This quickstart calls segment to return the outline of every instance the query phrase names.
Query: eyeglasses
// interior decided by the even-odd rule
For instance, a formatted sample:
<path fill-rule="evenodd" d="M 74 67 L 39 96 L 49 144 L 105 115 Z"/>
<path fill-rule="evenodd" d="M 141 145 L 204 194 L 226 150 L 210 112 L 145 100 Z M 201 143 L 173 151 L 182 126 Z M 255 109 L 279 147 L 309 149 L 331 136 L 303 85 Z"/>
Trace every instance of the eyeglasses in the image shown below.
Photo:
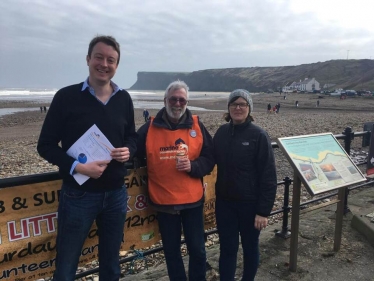
<path fill-rule="evenodd" d="M 244 109 L 248 107 L 250 105 L 247 103 L 233 103 L 228 106 L 232 109 L 235 109 L 239 106 L 240 109 Z"/>
<path fill-rule="evenodd" d="M 172 105 L 176 105 L 179 100 L 179 104 L 182 106 L 186 105 L 188 102 L 189 101 L 183 98 L 169 97 L 171 98 L 167 98 L 170 104 Z"/>

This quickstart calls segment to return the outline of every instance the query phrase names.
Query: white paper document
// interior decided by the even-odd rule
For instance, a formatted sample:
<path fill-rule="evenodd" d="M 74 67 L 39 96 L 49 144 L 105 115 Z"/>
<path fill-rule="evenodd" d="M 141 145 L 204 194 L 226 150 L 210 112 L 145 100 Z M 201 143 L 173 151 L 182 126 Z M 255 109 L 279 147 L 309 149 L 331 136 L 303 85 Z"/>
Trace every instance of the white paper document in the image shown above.
<path fill-rule="evenodd" d="M 81 163 L 89 163 L 94 161 L 103 160 L 112 160 L 112 157 L 110 155 L 112 149 L 115 149 L 106 137 L 100 130 L 96 125 L 94 125 L 86 131 L 69 149 L 66 153 Z M 73 175 L 73 176 L 77 182 L 81 185 L 90 178 L 82 174 L 77 173 Z"/>

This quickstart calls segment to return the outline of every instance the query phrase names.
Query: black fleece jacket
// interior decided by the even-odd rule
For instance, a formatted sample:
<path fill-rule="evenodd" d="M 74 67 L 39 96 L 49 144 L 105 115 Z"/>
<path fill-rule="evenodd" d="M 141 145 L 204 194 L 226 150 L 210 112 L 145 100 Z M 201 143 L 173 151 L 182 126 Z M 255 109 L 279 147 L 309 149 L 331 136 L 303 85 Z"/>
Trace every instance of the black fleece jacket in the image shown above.
<path fill-rule="evenodd" d="M 274 203 L 277 187 L 277 183 L 275 163 L 273 151 L 270 140 L 267 133 L 261 128 L 255 125 L 252 122 L 248 121 L 242 124 L 234 125 L 231 122 L 220 127 L 214 136 L 214 153 L 217 166 L 216 197 L 219 199 L 233 201 L 247 201 L 257 205 L 257 215 L 266 217 L 270 215 Z"/>
<path fill-rule="evenodd" d="M 93 192 L 101 192 L 120 188 L 124 183 L 124 177 L 128 174 L 125 165 L 115 160 L 112 160 L 100 178 L 96 179 L 91 178 L 80 186 L 70 174 L 70 170 L 75 159 L 67 155 L 66 152 L 92 125 L 96 124 L 97 126 L 108 139 L 114 147 L 128 147 L 130 151 L 130 155 L 134 156 L 136 149 L 136 143 L 137 135 L 135 131 L 133 103 L 129 94 L 125 90 L 121 90 L 111 97 L 106 105 L 102 104 L 91 94 L 87 88 L 81 92 L 83 82 L 63 88 L 56 93 L 53 99 L 42 128 L 38 142 L 37 149 L 40 155 L 49 162 L 59 167 L 59 171 L 64 183 L 68 183 L 72 187 Z"/>

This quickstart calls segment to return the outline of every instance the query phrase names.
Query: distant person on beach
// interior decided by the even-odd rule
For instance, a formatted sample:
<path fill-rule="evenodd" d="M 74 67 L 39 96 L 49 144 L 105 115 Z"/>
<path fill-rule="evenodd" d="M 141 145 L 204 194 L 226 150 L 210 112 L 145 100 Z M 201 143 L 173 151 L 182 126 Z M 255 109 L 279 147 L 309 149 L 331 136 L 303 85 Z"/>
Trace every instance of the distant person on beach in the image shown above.
<path fill-rule="evenodd" d="M 148 189 L 150 206 L 157 211 L 157 217 L 163 245 L 168 273 L 170 280 L 190 280 L 198 281 L 206 280 L 206 258 L 203 215 L 204 205 L 204 190 L 202 182 L 203 177 L 212 171 L 214 164 L 212 138 L 197 116 L 192 114 L 187 107 L 189 93 L 187 85 L 182 81 L 174 81 L 167 87 L 164 97 L 164 107 L 137 131 L 139 135 L 137 155 L 142 161 L 145 157 L 148 175 Z M 182 228 L 189 255 L 189 270 L 187 279 L 180 248 Z"/>
<path fill-rule="evenodd" d="M 299 102 L 297 100 L 295 103 L 296 108 L 297 107 L 299 106 Z"/>
<path fill-rule="evenodd" d="M 44 113 L 48 112 L 47 111 L 47 109 L 45 105 L 43 108 L 44 109 Z"/>
<path fill-rule="evenodd" d="M 274 155 L 269 136 L 263 129 L 253 124 L 253 103 L 249 93 L 245 90 L 239 89 L 234 91 L 229 95 L 228 104 L 228 111 L 225 115 L 225 119 L 228 123 L 221 126 L 214 136 L 214 154 L 217 167 L 217 179 L 215 187 L 216 197 L 216 203 L 215 207 L 217 228 L 220 242 L 220 249 L 219 266 L 220 280 L 234 280 L 235 274 L 240 235 L 243 252 L 243 275 L 241 280 L 254 280 L 259 263 L 259 234 L 268 224 L 267 218 L 270 214 L 274 203 L 277 186 L 277 181 Z"/>
<path fill-rule="evenodd" d="M 272 108 L 270 103 L 268 103 L 267 108 L 267 112 L 270 113 L 271 113 Z"/>
<path fill-rule="evenodd" d="M 319 107 L 320 103 L 319 99 L 318 101 L 317 99 L 316 107 Z"/>
<path fill-rule="evenodd" d="M 145 122 L 147 122 L 149 117 L 149 113 L 147 109 L 144 109 L 143 111 L 143 115 Z"/>
<path fill-rule="evenodd" d="M 59 171 L 62 178 L 62 185 L 58 210 L 58 229 L 56 245 L 56 269 L 53 276 L 53 280 L 74 280 L 83 245 L 94 221 L 96 221 L 98 238 L 99 275 L 100 280 L 120 280 L 119 250 L 122 240 L 127 207 L 127 191 L 124 182 L 127 172 L 125 164 L 136 151 L 136 143 L 137 135 L 135 129 L 133 104 L 129 93 L 121 88 L 111 81 L 116 72 L 120 59 L 120 47 L 115 38 L 108 36 L 97 36 L 90 42 L 86 59 L 89 71 L 89 77 L 83 82 L 62 88 L 55 94 L 45 119 L 40 135 L 37 147 L 39 154 L 49 162 L 59 167 Z M 111 161 L 104 160 L 85 163 L 83 159 L 78 160 L 65 153 L 93 124 L 97 126 L 115 148 L 110 153 Z M 90 177 L 87 181 L 80 185 L 73 176 L 77 173 Z"/>
<path fill-rule="evenodd" d="M 40 110 L 41 114 L 43 111 L 43 107 L 41 105 Z"/>
<path fill-rule="evenodd" d="M 280 108 L 280 104 L 279 101 L 276 105 L 276 113 L 279 113 Z"/>

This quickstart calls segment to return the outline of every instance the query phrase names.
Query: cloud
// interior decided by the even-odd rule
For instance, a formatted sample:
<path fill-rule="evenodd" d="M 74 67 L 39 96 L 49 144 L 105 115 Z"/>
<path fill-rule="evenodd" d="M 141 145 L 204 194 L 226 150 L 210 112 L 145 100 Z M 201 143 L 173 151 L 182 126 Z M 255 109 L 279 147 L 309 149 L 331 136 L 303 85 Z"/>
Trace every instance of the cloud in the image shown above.
<path fill-rule="evenodd" d="M 249 0 L 221 1 L 205 0 L 157 1 L 145 0 L 140 2 L 133 0 L 125 1 L 49 0 L 1 0 L 0 5 L 0 27 L 2 32 L 0 82 L 0 86 L 13 87 L 60 87 L 81 81 L 88 75 L 85 59 L 89 42 L 96 34 L 109 34 L 117 38 L 121 45 L 121 62 L 114 80 L 123 87 L 130 87 L 136 80 L 136 74 L 140 71 L 190 71 L 215 68 L 293 65 L 335 59 L 344 59 L 349 52 L 349 58 L 356 59 L 369 58 L 374 55 L 371 51 L 374 42 L 373 19 L 369 12 L 370 0 L 357 0 L 353 2 L 346 0 L 316 1 L 311 5 L 305 5 L 304 1 L 290 0 Z"/>

